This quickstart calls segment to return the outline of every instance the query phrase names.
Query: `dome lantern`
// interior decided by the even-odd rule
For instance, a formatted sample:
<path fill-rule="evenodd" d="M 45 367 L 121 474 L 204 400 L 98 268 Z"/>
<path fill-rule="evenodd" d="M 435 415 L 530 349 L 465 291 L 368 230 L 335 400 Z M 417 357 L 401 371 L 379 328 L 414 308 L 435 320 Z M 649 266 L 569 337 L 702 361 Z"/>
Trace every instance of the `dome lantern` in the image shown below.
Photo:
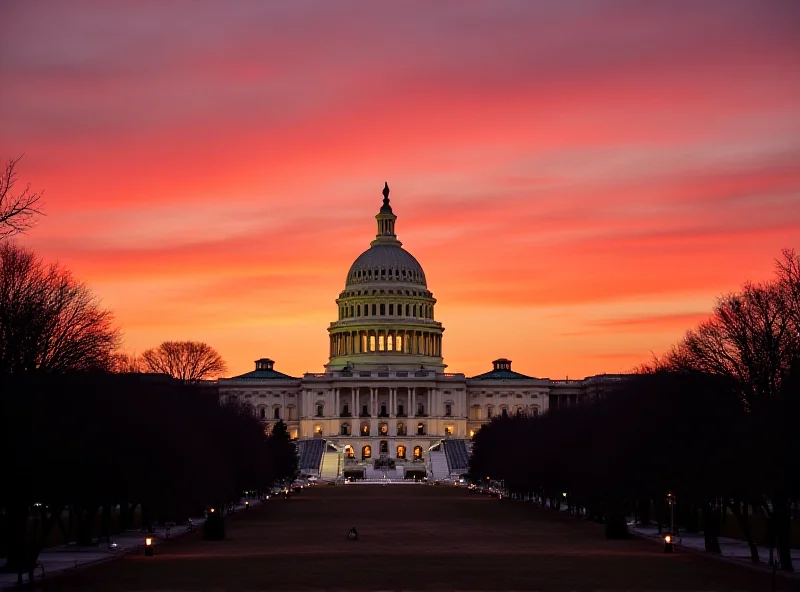
<path fill-rule="evenodd" d="M 378 228 L 376 239 L 370 244 L 388 244 L 401 245 L 396 236 L 395 231 L 395 222 L 397 217 L 393 214 L 389 198 L 390 189 L 386 181 L 382 192 L 383 196 L 383 203 L 376 217 Z"/>

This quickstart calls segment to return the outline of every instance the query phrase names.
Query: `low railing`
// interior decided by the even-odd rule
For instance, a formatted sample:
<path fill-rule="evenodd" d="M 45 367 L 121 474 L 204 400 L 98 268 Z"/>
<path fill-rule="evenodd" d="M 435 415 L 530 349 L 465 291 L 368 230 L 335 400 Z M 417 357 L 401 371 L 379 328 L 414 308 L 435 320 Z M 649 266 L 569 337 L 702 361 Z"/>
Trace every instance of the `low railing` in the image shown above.
<path fill-rule="evenodd" d="M 319 373 L 308 372 L 303 375 L 304 378 L 347 378 L 351 379 L 364 378 L 433 378 L 445 380 L 460 380 L 465 379 L 464 373 L 438 373 L 433 370 L 399 371 L 382 371 L 334 371 Z"/>

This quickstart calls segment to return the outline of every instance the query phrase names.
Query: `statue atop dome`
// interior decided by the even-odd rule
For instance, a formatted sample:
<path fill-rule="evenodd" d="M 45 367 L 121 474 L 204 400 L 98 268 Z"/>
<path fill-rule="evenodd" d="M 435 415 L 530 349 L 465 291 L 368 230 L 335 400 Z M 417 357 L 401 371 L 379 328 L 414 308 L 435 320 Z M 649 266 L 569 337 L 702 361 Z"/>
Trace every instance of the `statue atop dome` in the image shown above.
<path fill-rule="evenodd" d="M 391 214 L 392 210 L 389 202 L 390 202 L 389 198 L 390 190 L 387 182 L 385 182 L 385 185 L 382 191 L 383 197 L 383 204 L 380 209 L 380 213 L 387 213 Z"/>

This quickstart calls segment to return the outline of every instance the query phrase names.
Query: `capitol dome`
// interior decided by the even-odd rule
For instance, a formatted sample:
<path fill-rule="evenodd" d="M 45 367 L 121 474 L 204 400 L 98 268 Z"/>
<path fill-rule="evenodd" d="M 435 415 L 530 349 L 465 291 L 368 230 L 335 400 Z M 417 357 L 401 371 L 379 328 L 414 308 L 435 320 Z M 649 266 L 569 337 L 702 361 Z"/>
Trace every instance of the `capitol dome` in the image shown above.
<path fill-rule="evenodd" d="M 445 366 L 442 361 L 441 340 L 444 328 L 434 317 L 436 299 L 428 288 L 425 274 L 419 261 L 403 248 L 395 233 L 396 217 L 389 202 L 389 189 L 387 183 L 383 190 L 383 204 L 376 216 L 377 233 L 369 248 L 358 256 L 348 271 L 344 289 L 337 299 L 338 319 L 330 324 L 330 359 L 327 365 L 328 369 L 357 368 L 392 368 L 404 371 L 429 368 L 441 371 Z"/>

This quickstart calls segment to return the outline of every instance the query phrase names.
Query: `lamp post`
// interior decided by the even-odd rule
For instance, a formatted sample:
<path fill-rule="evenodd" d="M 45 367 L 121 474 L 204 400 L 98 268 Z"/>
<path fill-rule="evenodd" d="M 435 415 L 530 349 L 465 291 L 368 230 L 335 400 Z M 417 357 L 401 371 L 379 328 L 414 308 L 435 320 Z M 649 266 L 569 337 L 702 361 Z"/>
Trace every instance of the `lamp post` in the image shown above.
<path fill-rule="evenodd" d="M 664 536 L 664 553 L 672 553 L 674 550 L 675 531 L 674 516 L 675 496 L 671 491 L 667 496 L 667 501 L 670 508 L 670 532 Z"/>

